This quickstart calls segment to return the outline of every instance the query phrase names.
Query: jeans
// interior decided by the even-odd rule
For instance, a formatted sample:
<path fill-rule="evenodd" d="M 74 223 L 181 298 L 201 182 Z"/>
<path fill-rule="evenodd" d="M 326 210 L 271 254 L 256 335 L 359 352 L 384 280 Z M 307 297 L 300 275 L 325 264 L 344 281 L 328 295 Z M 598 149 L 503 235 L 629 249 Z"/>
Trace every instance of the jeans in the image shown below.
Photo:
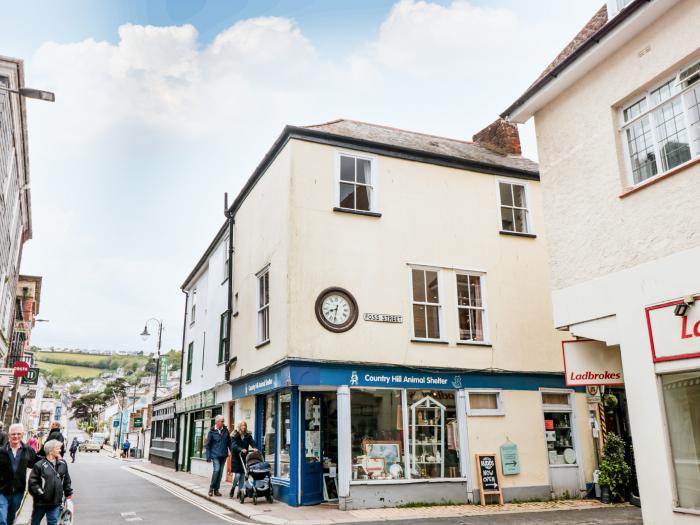
<path fill-rule="evenodd" d="M 23 498 L 23 492 L 19 492 L 9 495 L 0 494 L 0 525 L 13 525 L 15 521 L 15 517 Z"/>
<path fill-rule="evenodd" d="M 60 511 L 60 506 L 58 505 L 53 506 L 45 505 L 38 505 L 33 508 L 31 519 L 31 525 L 40 525 L 44 516 L 46 516 L 47 525 L 57 525 Z"/>
<path fill-rule="evenodd" d="M 220 489 L 221 481 L 227 458 L 226 456 L 217 458 L 216 457 L 212 458 L 213 471 L 211 480 L 210 489 L 218 491 Z"/>

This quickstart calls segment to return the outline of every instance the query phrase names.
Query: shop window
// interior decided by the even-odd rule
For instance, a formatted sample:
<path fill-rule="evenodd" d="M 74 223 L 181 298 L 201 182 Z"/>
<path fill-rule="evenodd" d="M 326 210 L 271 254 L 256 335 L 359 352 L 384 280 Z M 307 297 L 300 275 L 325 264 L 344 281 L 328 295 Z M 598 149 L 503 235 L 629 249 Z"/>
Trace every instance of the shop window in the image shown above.
<path fill-rule="evenodd" d="M 264 434 L 262 447 L 265 459 L 269 462 L 272 468 L 272 472 L 274 473 L 276 469 L 276 445 L 275 441 L 276 415 L 276 394 L 269 394 L 265 397 L 264 416 Z"/>
<path fill-rule="evenodd" d="M 500 391 L 470 391 L 468 394 L 468 415 L 473 416 L 503 415 L 503 411 L 501 403 L 501 395 Z"/>
<path fill-rule="evenodd" d="M 554 393 L 542 392 L 542 399 L 544 410 L 544 427 L 548 453 L 548 459 L 549 465 L 575 465 L 577 461 L 573 436 L 572 412 L 569 393 Z"/>
<path fill-rule="evenodd" d="M 458 426 L 454 392 L 446 391 L 409 390 L 407 398 L 409 421 L 409 439 L 410 477 L 414 479 L 419 478 L 451 478 L 460 477 L 460 452 Z"/>
<path fill-rule="evenodd" d="M 291 432 L 291 392 L 279 393 L 279 406 L 280 428 L 280 434 L 278 438 L 278 451 L 277 455 L 279 464 L 278 471 L 278 477 L 283 478 L 289 478 L 290 468 L 290 454 Z"/>
<path fill-rule="evenodd" d="M 439 270 L 432 270 L 413 268 L 411 276 L 412 282 L 412 300 L 414 337 L 417 339 L 436 340 L 440 339 L 441 312 Z"/>
<path fill-rule="evenodd" d="M 206 438 L 209 431 L 214 424 L 216 416 L 220 415 L 222 411 L 221 407 L 217 407 L 213 409 L 201 410 L 195 413 L 193 418 L 194 420 L 192 442 L 191 457 L 206 458 Z"/>
<path fill-rule="evenodd" d="M 351 395 L 352 480 L 384 480 L 405 478 L 403 406 L 401 390 L 385 390 L 353 389 Z"/>
<path fill-rule="evenodd" d="M 463 342 L 481 342 L 485 341 L 485 316 L 486 312 L 482 289 L 484 277 L 478 274 L 457 274 L 457 299 L 459 326 L 459 340 Z"/>
<path fill-rule="evenodd" d="M 663 395 L 668 429 L 670 430 L 669 435 L 674 472 L 678 507 L 700 511 L 700 371 L 670 374 L 662 376 Z"/>

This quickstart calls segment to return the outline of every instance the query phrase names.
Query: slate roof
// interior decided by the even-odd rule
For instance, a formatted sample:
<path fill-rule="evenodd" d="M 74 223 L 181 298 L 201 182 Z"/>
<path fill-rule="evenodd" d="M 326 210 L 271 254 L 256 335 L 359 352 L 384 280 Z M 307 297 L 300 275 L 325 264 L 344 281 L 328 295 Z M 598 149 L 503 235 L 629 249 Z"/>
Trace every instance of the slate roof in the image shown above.
<path fill-rule="evenodd" d="M 473 142 L 447 138 L 348 119 L 338 119 L 317 125 L 304 126 L 303 128 L 322 132 L 337 136 L 345 137 L 422 152 L 455 158 L 481 164 L 525 171 L 538 174 L 538 163 L 518 155 L 501 155 Z"/>

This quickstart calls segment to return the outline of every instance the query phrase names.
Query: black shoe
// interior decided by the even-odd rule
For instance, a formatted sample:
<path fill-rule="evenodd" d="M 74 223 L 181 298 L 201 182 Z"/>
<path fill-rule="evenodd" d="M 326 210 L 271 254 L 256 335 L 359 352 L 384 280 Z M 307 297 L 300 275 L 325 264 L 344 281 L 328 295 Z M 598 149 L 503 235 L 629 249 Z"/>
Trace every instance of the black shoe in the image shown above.
<path fill-rule="evenodd" d="M 217 490 L 215 490 L 214 493 L 215 496 L 222 496 L 222 494 Z"/>
<path fill-rule="evenodd" d="M 229 498 L 233 499 L 234 498 L 235 490 L 236 489 L 232 488 L 229 493 Z"/>
<path fill-rule="evenodd" d="M 214 492 L 211 488 L 208 493 L 208 496 L 213 496 L 214 494 Z"/>

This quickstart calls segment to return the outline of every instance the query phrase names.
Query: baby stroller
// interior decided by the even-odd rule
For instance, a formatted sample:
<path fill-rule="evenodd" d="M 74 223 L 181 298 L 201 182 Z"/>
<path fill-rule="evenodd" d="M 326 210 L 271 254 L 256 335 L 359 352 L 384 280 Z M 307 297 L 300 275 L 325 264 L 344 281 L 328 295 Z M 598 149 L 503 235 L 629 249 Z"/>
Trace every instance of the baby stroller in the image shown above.
<path fill-rule="evenodd" d="M 265 461 L 262 455 L 259 451 L 252 451 L 245 455 L 242 452 L 240 456 L 245 472 L 245 480 L 243 489 L 238 492 L 239 502 L 244 503 L 246 497 L 253 499 L 253 503 L 257 504 L 257 497 L 265 497 L 268 503 L 272 503 L 273 499 L 271 476 L 271 467 L 269 463 Z"/>

